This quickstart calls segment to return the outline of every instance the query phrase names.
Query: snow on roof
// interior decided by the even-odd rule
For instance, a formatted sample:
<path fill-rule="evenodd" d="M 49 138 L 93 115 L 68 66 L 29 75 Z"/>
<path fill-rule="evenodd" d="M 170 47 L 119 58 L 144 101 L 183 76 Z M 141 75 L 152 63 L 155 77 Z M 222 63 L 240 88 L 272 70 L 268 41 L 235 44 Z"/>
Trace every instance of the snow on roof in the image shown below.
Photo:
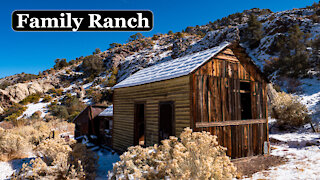
<path fill-rule="evenodd" d="M 98 116 L 113 116 L 113 105 L 109 105 L 111 106 L 108 106 L 105 110 L 101 112 Z"/>
<path fill-rule="evenodd" d="M 188 55 L 169 61 L 157 64 L 141 70 L 132 75 L 114 86 L 113 88 L 118 88 L 134 86 L 164 80 L 180 77 L 189 74 L 209 60 L 210 58 L 214 56 L 231 43 L 227 42 L 223 42 L 218 46 L 202 51 Z"/>

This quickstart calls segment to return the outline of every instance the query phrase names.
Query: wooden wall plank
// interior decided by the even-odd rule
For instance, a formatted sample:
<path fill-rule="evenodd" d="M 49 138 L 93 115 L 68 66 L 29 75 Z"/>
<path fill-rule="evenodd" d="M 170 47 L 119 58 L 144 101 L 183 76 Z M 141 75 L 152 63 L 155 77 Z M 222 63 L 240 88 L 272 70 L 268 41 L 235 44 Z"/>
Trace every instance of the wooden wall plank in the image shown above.
<path fill-rule="evenodd" d="M 174 101 L 175 107 L 176 134 L 179 135 L 184 128 L 190 126 L 190 101 L 190 83 L 189 76 L 183 76 L 183 77 L 138 86 L 115 89 L 114 98 L 114 109 L 113 148 L 120 151 L 125 151 L 127 147 L 132 146 L 134 138 L 133 137 L 134 131 L 133 127 L 134 119 L 134 102 L 146 102 L 145 107 L 146 131 L 145 130 L 146 144 L 148 146 L 158 143 L 159 130 L 158 129 L 158 120 L 159 108 L 158 106 L 160 101 Z"/>

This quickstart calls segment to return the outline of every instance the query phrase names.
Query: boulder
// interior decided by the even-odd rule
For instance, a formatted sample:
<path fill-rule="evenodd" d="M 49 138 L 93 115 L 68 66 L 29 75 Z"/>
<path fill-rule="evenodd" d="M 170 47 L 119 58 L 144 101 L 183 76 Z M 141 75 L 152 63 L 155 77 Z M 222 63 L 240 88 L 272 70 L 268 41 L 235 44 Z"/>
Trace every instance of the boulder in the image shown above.
<path fill-rule="evenodd" d="M 19 102 L 28 96 L 35 93 L 44 93 L 48 91 L 49 89 L 54 88 L 53 82 L 46 80 L 39 79 L 34 81 L 25 83 L 19 83 L 12 86 L 7 87 L 5 90 L 0 90 L 0 95 L 2 94 L 8 96 L 11 102 L 17 103 Z"/>

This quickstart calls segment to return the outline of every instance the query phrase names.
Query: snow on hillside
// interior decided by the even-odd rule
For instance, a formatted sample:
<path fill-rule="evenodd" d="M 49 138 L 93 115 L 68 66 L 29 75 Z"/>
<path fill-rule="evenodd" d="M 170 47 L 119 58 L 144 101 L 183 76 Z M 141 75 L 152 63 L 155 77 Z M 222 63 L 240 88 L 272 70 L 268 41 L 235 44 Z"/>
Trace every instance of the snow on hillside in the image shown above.
<path fill-rule="evenodd" d="M 165 36 L 159 38 L 159 40 L 156 40 L 152 42 L 154 43 L 151 48 L 145 48 L 139 51 L 127 56 L 123 59 L 120 62 L 120 67 L 118 74 L 118 78 L 119 76 L 118 82 L 120 82 L 131 75 L 132 74 L 142 69 L 162 62 L 172 60 L 172 51 L 171 47 L 173 46 L 175 42 L 173 38 L 167 35 L 163 35 Z M 182 37 L 183 41 L 187 41 L 188 43 L 193 44 L 199 41 L 199 37 L 189 35 L 189 36 Z"/>
<path fill-rule="evenodd" d="M 315 78 L 313 79 L 302 79 L 301 82 L 302 82 L 302 86 L 301 86 L 304 91 L 305 92 L 301 95 L 299 96 L 303 99 L 302 100 L 301 102 L 307 106 L 307 107 L 311 112 L 313 121 L 320 122 L 320 80 Z"/>
<path fill-rule="evenodd" d="M 27 118 L 31 117 L 35 112 L 40 111 L 41 113 L 41 118 L 44 118 L 45 116 L 48 112 L 47 106 L 51 103 L 49 102 L 45 103 L 41 102 L 42 100 L 41 98 L 40 101 L 37 103 L 33 103 L 26 105 L 27 109 L 18 119 L 21 119 L 22 117 Z"/>

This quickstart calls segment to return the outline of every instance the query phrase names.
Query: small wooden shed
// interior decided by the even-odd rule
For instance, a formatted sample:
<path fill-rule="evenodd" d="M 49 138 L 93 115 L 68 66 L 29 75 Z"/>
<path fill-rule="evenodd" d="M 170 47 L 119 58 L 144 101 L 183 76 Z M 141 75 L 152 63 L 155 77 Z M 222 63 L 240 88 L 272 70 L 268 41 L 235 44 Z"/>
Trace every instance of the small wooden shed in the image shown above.
<path fill-rule="evenodd" d="M 87 136 L 90 140 L 99 145 L 102 145 L 111 146 L 112 140 L 111 136 L 112 132 L 113 110 L 113 105 L 109 106 L 101 105 L 90 105 L 85 108 L 73 121 L 74 124 L 75 122 L 75 137 L 76 139 L 80 137 Z"/>
<path fill-rule="evenodd" d="M 268 153 L 268 130 L 266 86 L 268 81 L 259 69 L 248 56 L 243 48 L 237 43 L 225 42 L 216 47 L 158 64 L 141 70 L 114 86 L 114 112 L 113 135 L 113 148 L 120 151 L 124 151 L 130 146 L 138 144 L 148 146 L 158 143 L 172 135 L 179 136 L 185 127 L 190 127 L 195 131 L 207 131 L 214 135 L 217 135 L 220 145 L 227 147 L 227 155 L 233 158 L 243 157 Z"/>

